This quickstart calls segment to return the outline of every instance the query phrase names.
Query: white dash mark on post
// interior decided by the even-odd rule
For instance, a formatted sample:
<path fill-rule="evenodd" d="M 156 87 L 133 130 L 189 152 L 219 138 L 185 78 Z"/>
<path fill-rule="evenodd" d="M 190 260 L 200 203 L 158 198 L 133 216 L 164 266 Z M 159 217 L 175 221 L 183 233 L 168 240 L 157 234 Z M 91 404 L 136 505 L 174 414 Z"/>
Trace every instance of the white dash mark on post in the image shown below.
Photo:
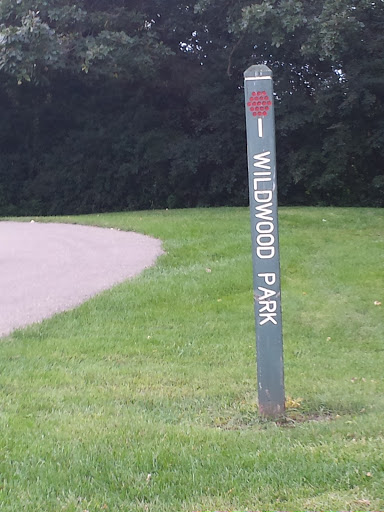
<path fill-rule="evenodd" d="M 263 136 L 263 127 L 262 118 L 258 118 L 258 134 L 261 139 Z"/>

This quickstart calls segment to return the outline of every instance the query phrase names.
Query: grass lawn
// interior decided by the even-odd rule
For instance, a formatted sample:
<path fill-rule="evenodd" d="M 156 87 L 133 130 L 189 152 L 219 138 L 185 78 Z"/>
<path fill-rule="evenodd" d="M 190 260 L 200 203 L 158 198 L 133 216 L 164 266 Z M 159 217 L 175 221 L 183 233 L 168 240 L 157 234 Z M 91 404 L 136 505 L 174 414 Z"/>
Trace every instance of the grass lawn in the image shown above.
<path fill-rule="evenodd" d="M 21 512 L 144 511 L 154 512 L 203 511 L 272 511 L 326 510 L 343 511 L 384 510 L 384 211 L 371 209 L 280 208 L 280 235 L 285 367 L 288 420 L 277 423 L 258 418 L 249 212 L 242 208 L 209 209 L 141 212 L 49 219 L 133 230 L 162 238 L 167 254 L 139 277 L 107 291 L 78 308 L 0 340 L 0 510 Z"/>

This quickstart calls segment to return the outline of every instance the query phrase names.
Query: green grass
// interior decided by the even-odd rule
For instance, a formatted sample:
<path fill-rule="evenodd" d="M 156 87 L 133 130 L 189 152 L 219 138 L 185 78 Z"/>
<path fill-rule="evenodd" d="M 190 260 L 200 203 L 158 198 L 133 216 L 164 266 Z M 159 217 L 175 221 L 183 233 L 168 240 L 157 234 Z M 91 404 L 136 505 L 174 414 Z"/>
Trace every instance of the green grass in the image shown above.
<path fill-rule="evenodd" d="M 384 319 L 384 217 L 382 209 L 281 208 L 280 223 L 286 393 L 291 399 L 287 422 L 274 423 L 257 417 L 256 377 L 249 213 L 246 209 L 214 209 L 142 212 L 49 219 L 133 230 L 162 238 L 166 255 L 139 277 L 107 291 L 78 308 L 0 340 L 0 511 L 130 511 L 170 512 L 208 510 L 339 510 L 384 510 Z"/>

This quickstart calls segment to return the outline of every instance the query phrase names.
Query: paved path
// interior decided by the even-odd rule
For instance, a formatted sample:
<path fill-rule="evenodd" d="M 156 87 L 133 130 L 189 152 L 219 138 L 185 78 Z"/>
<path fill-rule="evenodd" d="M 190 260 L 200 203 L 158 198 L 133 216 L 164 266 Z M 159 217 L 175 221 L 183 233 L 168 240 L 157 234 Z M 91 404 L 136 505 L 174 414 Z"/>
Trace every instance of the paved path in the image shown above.
<path fill-rule="evenodd" d="M 58 313 L 75 307 L 94 295 L 137 274 L 155 262 L 157 257 L 162 254 L 161 241 L 140 234 L 112 229 L 65 224 L 6 222 L 0 222 L 0 336 L 8 334 L 13 330 L 44 319 Z"/>

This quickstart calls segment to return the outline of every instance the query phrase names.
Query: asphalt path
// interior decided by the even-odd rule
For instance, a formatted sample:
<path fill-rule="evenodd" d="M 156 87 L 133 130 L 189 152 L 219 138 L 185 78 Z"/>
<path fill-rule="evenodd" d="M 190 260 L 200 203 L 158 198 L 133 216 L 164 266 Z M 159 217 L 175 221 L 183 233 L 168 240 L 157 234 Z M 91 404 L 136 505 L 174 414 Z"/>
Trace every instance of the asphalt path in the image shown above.
<path fill-rule="evenodd" d="M 2 221 L 0 225 L 0 336 L 7 335 L 15 329 L 40 321 L 57 313 L 74 308 L 96 294 L 134 276 L 155 263 L 158 256 L 162 254 L 161 241 L 141 234 L 113 229 L 67 224 L 31 222 L 10 222 Z"/>

